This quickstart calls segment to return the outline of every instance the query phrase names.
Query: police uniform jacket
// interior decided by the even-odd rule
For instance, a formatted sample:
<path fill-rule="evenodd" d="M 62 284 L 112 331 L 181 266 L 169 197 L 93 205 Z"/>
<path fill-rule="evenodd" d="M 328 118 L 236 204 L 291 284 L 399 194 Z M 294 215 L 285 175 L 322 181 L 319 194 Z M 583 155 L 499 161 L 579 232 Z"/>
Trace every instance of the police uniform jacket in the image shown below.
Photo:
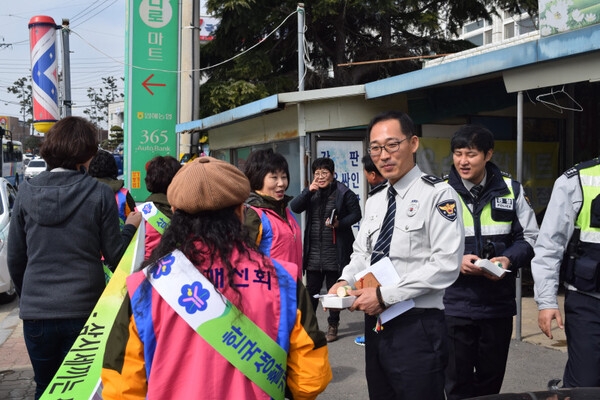
<path fill-rule="evenodd" d="M 480 258 L 503 256 L 508 257 L 511 263 L 509 269 L 514 272 L 507 272 L 501 280 L 495 281 L 482 276 L 460 274 L 455 283 L 447 289 L 444 297 L 445 313 L 450 316 L 479 319 L 509 317 L 516 314 L 515 291 L 515 279 L 518 268 L 528 266 L 533 256 L 533 248 L 538 232 L 538 228 L 533 209 L 525 198 L 521 184 L 508 178 L 495 164 L 488 162 L 486 166 L 486 183 L 479 197 L 475 200 L 464 184 L 456 168 L 453 165 L 447 182 L 459 193 L 465 212 L 471 214 L 464 216 L 466 236 L 464 254 L 473 254 Z M 486 246 L 494 252 L 490 256 L 483 250 Z"/>
<path fill-rule="evenodd" d="M 381 282 L 381 292 L 384 302 L 388 305 L 410 299 L 415 300 L 415 307 L 443 309 L 443 290 L 454 282 L 459 272 L 464 248 L 464 232 L 458 195 L 450 186 L 439 178 L 423 174 L 417 165 L 412 170 L 393 185 L 397 192 L 396 203 L 395 223 L 390 250 L 390 258 L 400 278 L 399 284 L 391 285 Z M 354 244 L 350 263 L 345 267 L 340 278 L 354 285 L 356 281 L 354 276 L 369 266 L 372 251 L 377 239 L 388 205 L 387 193 L 388 183 L 384 189 L 379 191 L 368 198 L 365 207 L 365 216 L 362 221 L 359 232 Z"/>
<path fill-rule="evenodd" d="M 536 302 L 539 309 L 558 308 L 557 293 L 559 283 L 561 266 L 564 254 L 576 226 L 582 228 L 578 258 L 579 264 L 591 259 L 597 260 L 592 266 L 597 266 L 598 260 L 593 254 L 597 255 L 597 251 L 600 241 L 600 228 L 591 226 L 592 219 L 597 218 L 600 211 L 596 197 L 600 188 L 598 181 L 600 166 L 600 159 L 596 158 L 582 163 L 568 170 L 556 180 L 547 208 L 547 216 L 542 223 L 538 239 L 535 246 L 535 256 L 532 261 L 531 268 L 535 284 L 534 289 Z M 597 290 L 593 291 L 582 290 L 587 294 L 600 299 L 600 294 Z M 596 277 L 599 272 L 590 268 L 588 272 Z M 567 284 L 568 290 L 577 290 L 575 286 Z M 582 220 L 578 219 L 581 213 L 586 220 L 582 225 Z M 561 218 L 554 218 L 549 215 L 557 215 Z"/>

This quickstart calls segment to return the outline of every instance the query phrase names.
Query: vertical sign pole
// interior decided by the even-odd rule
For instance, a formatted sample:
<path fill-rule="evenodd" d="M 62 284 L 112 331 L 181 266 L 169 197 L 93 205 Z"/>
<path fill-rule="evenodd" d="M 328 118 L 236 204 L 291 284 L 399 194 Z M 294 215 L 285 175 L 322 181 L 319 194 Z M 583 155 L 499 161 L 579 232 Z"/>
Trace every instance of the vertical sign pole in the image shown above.
<path fill-rule="evenodd" d="M 179 0 L 129 0 L 126 53 L 127 69 L 125 86 L 126 90 L 125 117 L 125 179 L 135 201 L 143 201 L 148 195 L 144 182 L 146 163 L 157 155 L 170 155 L 177 158 L 177 142 L 175 128 L 177 120 L 178 102 L 179 4 Z"/>
<path fill-rule="evenodd" d="M 63 117 L 72 116 L 72 111 L 71 87 L 70 70 L 70 48 L 69 39 L 70 31 L 68 19 L 63 19 L 61 33 L 62 41 L 63 63 Z"/>

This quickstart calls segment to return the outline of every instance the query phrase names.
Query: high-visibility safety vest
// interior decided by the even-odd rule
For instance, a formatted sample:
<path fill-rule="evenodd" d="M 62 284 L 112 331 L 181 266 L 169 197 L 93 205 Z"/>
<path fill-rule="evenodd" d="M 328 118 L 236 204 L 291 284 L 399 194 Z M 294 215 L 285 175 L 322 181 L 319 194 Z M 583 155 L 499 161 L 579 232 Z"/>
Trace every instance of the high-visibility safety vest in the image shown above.
<path fill-rule="evenodd" d="M 502 177 L 510 192 L 503 196 L 493 198 L 492 201 L 487 202 L 479 214 L 473 214 L 462 197 L 460 197 L 463 210 L 462 216 L 465 229 L 465 237 L 467 241 L 480 237 L 484 239 L 491 236 L 497 237 L 503 235 L 509 235 L 512 233 L 511 229 L 513 220 L 516 213 L 516 200 L 515 191 L 511 179 L 507 177 Z"/>
<path fill-rule="evenodd" d="M 469 198 L 462 193 L 460 197 L 463 211 L 462 216 L 465 229 L 465 254 L 474 254 L 478 258 L 490 258 L 503 255 L 506 248 L 512 245 L 516 231 L 514 222 L 518 220 L 517 200 L 520 195 L 521 187 L 519 183 L 505 176 L 494 178 L 493 182 L 487 182 L 490 186 L 480 198 L 480 202 L 474 204 L 474 213 L 468 207 Z M 515 292 L 515 272 L 507 273 L 500 281 L 493 281 L 481 276 L 460 274 L 455 283 L 446 289 L 444 301 L 446 315 L 456 317 L 476 319 L 501 318 L 510 317 L 516 313 Z M 489 245 L 490 251 L 485 251 Z"/>
<path fill-rule="evenodd" d="M 590 243 L 600 243 L 600 202 L 600 198 L 596 199 L 600 194 L 600 163 L 586 168 L 578 169 L 583 198 L 583 202 L 574 226 L 581 228 L 580 241 Z M 594 209 L 595 207 L 597 216 L 594 219 Z M 597 217 L 599 221 L 594 221 Z"/>
<path fill-rule="evenodd" d="M 570 247 L 577 249 L 571 254 L 566 254 L 562 267 L 563 279 L 578 290 L 591 293 L 600 293 L 600 183 L 600 160 L 594 159 L 580 164 L 567 171 L 565 175 L 570 178 L 578 174 L 582 192 L 583 201 L 575 222 L 575 229 L 579 229 L 579 241 Z M 575 234 L 571 240 L 576 240 Z"/>

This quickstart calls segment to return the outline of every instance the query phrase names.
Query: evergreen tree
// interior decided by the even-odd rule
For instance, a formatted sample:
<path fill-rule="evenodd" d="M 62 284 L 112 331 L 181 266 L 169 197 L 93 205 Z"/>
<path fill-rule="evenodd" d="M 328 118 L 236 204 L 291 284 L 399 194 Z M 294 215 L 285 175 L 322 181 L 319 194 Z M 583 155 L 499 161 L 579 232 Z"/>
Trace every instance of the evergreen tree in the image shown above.
<path fill-rule="evenodd" d="M 124 139 L 124 132 L 122 128 L 119 126 L 115 125 L 110 128 L 108 141 L 106 149 L 111 150 L 111 151 L 115 150 L 120 143 L 123 143 Z"/>
<path fill-rule="evenodd" d="M 318 0 L 311 3 L 305 3 L 306 53 L 309 59 L 304 84 L 305 89 L 312 89 L 360 84 L 420 69 L 421 63 L 417 56 L 452 53 L 473 47 L 472 43 L 451 39 L 466 22 L 481 19 L 491 21 L 491 16 L 504 11 L 514 14 L 525 12 L 536 16 L 538 0 L 400 0 Z M 201 116 L 208 116 L 275 93 L 297 90 L 298 63 L 297 56 L 297 17 L 288 18 L 297 8 L 297 1 L 286 0 L 276 3 L 266 0 L 208 0 L 207 9 L 221 20 L 213 41 L 202 48 L 201 64 L 205 81 L 200 90 Z M 401 61 L 350 66 L 339 65 L 354 62 L 391 59 L 409 58 Z M 222 62 L 242 53 L 261 41 L 260 45 L 232 61 L 217 66 Z"/>
<path fill-rule="evenodd" d="M 31 77 L 30 76 L 26 77 L 22 77 L 15 81 L 12 86 L 7 87 L 7 91 L 16 95 L 19 100 L 20 109 L 23 121 L 28 124 L 31 124 L 33 120 L 33 111 L 32 90 Z"/>

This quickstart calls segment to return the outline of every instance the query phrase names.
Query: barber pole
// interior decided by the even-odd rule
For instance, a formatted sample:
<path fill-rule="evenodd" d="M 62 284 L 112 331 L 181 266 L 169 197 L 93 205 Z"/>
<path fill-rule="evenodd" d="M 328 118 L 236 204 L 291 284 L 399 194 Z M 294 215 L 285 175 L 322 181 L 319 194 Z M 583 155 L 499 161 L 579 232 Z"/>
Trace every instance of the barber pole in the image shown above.
<path fill-rule="evenodd" d="M 29 22 L 32 75 L 33 115 L 33 125 L 35 130 L 45 134 L 60 117 L 58 102 L 58 85 L 57 70 L 56 37 L 55 32 L 57 27 L 53 19 L 48 16 L 33 16 Z"/>

